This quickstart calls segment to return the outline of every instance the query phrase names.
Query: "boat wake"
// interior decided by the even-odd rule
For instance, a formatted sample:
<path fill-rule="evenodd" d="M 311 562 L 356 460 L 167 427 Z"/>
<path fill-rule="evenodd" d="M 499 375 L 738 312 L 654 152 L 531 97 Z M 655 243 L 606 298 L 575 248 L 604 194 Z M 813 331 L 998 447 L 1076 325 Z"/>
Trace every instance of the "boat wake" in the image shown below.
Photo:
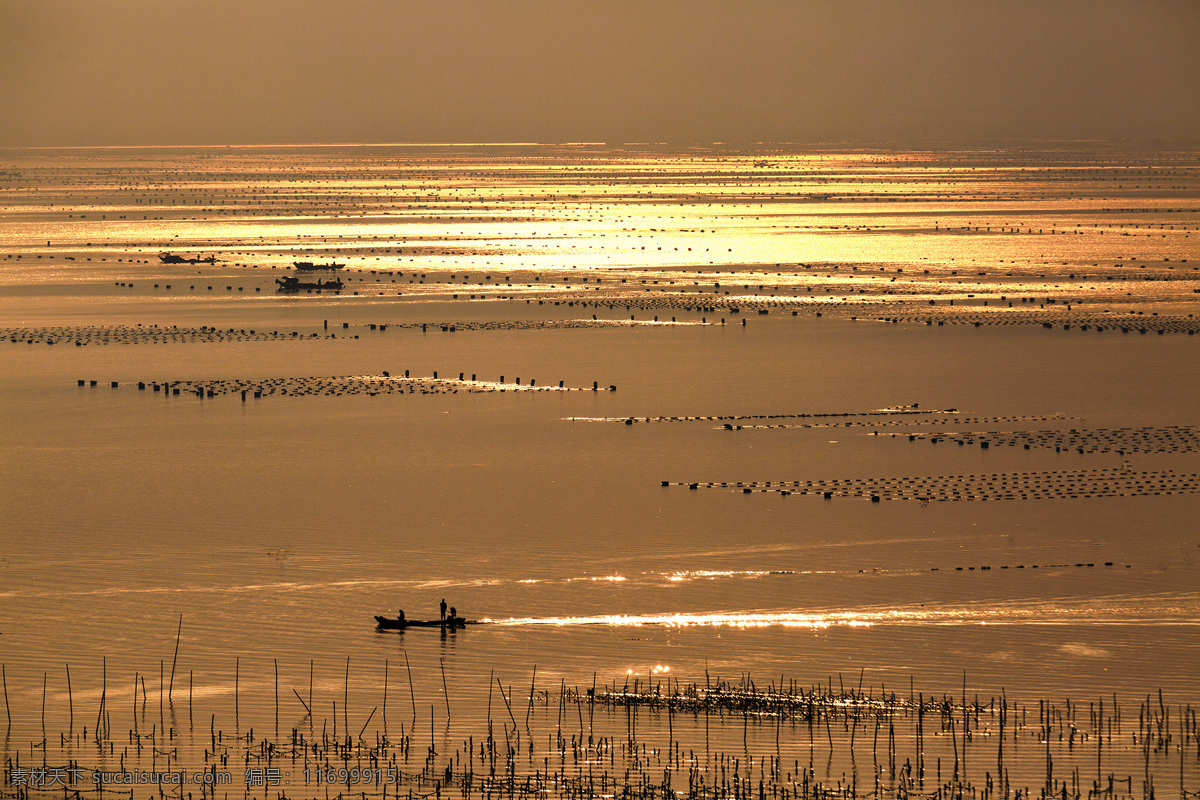
<path fill-rule="evenodd" d="M 951 606 L 873 607 L 851 610 L 801 611 L 733 611 L 725 612 L 506 618 L 480 620 L 489 624 L 512 626 L 637 626 L 755 628 L 772 626 L 818 630 L 837 626 L 852 627 L 926 625 L 950 626 L 985 625 L 1043 625 L 1080 626 L 1117 625 L 1200 626 L 1200 593 L 1162 593 L 1136 597 L 1128 596 L 1057 602 L 1034 601 L 965 603 Z"/>

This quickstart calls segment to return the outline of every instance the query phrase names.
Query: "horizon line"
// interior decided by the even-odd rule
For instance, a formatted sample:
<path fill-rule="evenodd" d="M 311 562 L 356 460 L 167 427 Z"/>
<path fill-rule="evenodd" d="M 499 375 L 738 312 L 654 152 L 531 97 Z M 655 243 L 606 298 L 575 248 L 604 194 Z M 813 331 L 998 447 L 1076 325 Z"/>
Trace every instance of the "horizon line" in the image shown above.
<path fill-rule="evenodd" d="M 0 151 L 161 150 L 235 150 L 355 148 L 516 148 L 558 147 L 563 148 L 661 148 L 694 149 L 762 147 L 828 147 L 883 148 L 961 147 L 1053 145 L 1199 147 L 1200 139 L 1079 138 L 1001 137 L 993 139 L 981 137 L 929 138 L 870 140 L 760 141 L 740 142 L 723 141 L 682 143 L 642 141 L 616 142 L 583 141 L 551 142 L 516 141 L 512 142 L 304 142 L 197 144 L 102 144 L 68 145 L 0 145 Z"/>

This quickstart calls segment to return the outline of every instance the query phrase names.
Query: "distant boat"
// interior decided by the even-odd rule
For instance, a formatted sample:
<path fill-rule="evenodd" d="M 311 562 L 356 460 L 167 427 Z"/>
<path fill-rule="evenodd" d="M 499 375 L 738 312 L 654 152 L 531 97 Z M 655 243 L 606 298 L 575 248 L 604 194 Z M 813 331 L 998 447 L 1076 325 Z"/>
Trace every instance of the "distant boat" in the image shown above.
<path fill-rule="evenodd" d="M 478 621 L 467 620 L 461 617 L 448 617 L 444 620 L 403 620 L 376 615 L 374 616 L 378 629 L 401 630 L 411 627 L 426 628 L 446 628 L 452 630 L 464 627 L 470 624 L 479 624 Z"/>
<path fill-rule="evenodd" d="M 303 290 L 328 291 L 340 291 L 343 287 L 343 283 L 339 278 L 326 281 L 319 280 L 315 282 L 304 282 L 295 277 L 287 276 L 276 279 L 280 292 L 297 292 Z"/>
<path fill-rule="evenodd" d="M 211 255 L 207 257 L 193 257 L 189 258 L 176 254 L 164 252 L 159 254 L 160 261 L 165 264 L 204 263 L 212 264 L 216 261 L 215 256 Z"/>
<path fill-rule="evenodd" d="M 319 264 L 308 261 L 297 261 L 293 263 L 294 268 L 301 271 L 336 270 L 344 268 L 346 265 L 343 263 L 330 262 L 326 264 Z"/>

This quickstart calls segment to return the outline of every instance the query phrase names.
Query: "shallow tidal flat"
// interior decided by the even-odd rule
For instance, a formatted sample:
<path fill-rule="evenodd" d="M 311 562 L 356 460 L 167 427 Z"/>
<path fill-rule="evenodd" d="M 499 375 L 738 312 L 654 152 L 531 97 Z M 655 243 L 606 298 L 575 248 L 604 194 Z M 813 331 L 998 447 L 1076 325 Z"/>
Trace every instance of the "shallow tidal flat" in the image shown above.
<path fill-rule="evenodd" d="M 231 770 L 238 795 L 435 794 L 881 796 L 1040 793 L 1129 797 L 1200 790 L 1196 721 L 1200 651 L 1200 338 L 1200 164 L 1195 153 L 1108 147 L 1011 151 L 870 151 L 350 147 L 346 148 L 0 151 L 0 646 L 8 726 L 0 741 L 8 764 L 99 770 Z M 436 618 L 441 597 L 477 624 L 458 631 L 376 631 L 372 615 Z M 343 265 L 303 280 L 339 280 L 340 290 L 280 290 L 295 261 Z M 287 785 L 248 783 L 250 767 L 289 772 Z M 391 769 L 397 781 L 363 786 L 363 769 Z M 360 771 L 318 785 L 317 767 Z"/>

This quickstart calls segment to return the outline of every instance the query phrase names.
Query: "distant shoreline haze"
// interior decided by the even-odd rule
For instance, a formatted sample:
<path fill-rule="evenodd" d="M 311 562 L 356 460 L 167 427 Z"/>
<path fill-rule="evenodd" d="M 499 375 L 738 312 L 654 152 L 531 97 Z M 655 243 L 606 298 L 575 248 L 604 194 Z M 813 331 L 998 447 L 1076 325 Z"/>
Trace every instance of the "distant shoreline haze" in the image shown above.
<path fill-rule="evenodd" d="M 0 18 L 0 146 L 239 145 L 365 142 L 665 142 L 674 146 L 720 142 L 739 147 L 754 142 L 890 143 L 1055 140 L 1195 141 L 1200 133 L 1200 62 L 1194 51 L 1200 32 L 1200 3 L 1166 1 L 955 3 L 938 0 L 822 2 L 664 2 L 660 0 L 556 3 L 543 0 L 480 2 L 229 0 L 5 0 Z"/>

